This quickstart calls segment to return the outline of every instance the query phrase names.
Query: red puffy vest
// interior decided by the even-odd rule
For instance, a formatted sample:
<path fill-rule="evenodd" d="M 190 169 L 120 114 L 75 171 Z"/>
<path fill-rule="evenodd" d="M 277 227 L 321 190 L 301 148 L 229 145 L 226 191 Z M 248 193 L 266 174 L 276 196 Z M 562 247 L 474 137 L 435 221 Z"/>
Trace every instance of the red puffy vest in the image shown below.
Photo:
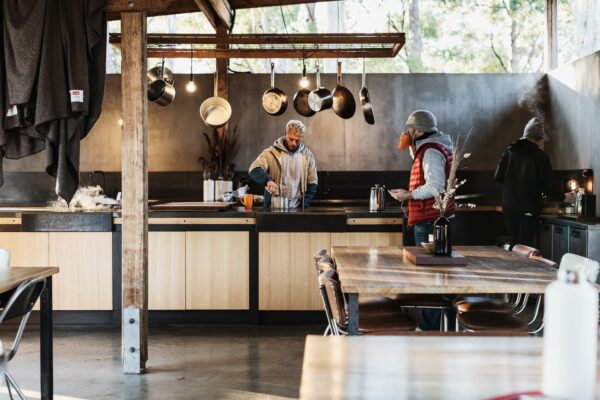
<path fill-rule="evenodd" d="M 411 170 L 409 185 L 409 192 L 425 184 L 425 178 L 422 163 L 426 150 L 432 148 L 441 152 L 444 156 L 446 160 L 445 169 L 445 182 L 449 174 L 453 156 L 444 146 L 436 143 L 428 143 L 419 147 L 414 158 Z M 409 212 L 408 219 L 409 226 L 436 220 L 440 215 L 440 211 L 432 207 L 435 200 L 433 197 L 425 200 L 408 200 L 408 207 Z M 446 211 L 446 216 L 453 214 L 455 210 L 455 201 L 452 197 Z"/>

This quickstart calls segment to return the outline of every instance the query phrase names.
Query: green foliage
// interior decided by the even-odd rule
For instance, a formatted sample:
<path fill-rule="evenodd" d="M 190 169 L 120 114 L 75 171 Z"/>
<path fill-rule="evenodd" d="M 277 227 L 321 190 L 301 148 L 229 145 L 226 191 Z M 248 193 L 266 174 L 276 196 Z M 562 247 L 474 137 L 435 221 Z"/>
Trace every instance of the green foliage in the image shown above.
<path fill-rule="evenodd" d="M 504 72 L 540 72 L 544 65 L 544 50 L 546 30 L 545 9 L 547 0 L 346 0 L 335 2 L 327 2 L 237 10 L 234 33 L 375 32 L 405 32 L 407 41 L 397 58 L 367 59 L 367 73 L 441 72 L 452 73 Z M 600 0 L 558 0 L 559 60 L 565 62 L 600 49 Z M 202 13 L 149 18 L 148 32 L 195 33 L 215 32 Z M 271 59 L 230 59 L 231 70 L 243 72 L 268 73 Z M 302 59 L 274 59 L 277 72 L 301 74 Z M 108 72 L 120 71 L 120 53 L 110 46 L 107 63 Z M 189 73 L 189 59 L 166 60 L 169 67 L 179 73 Z M 214 72 L 214 60 L 194 60 L 194 71 L 198 73 Z M 344 72 L 357 73 L 362 70 L 362 59 L 344 59 Z M 321 60 L 322 72 L 334 72 L 335 60 Z M 310 74 L 315 71 L 316 62 L 307 51 L 307 68 Z M 108 29 L 112 32 L 121 30 L 119 22 L 111 22 Z M 411 11 L 418 10 L 418 15 L 410 15 Z M 157 61 L 149 60 L 149 66 Z"/>

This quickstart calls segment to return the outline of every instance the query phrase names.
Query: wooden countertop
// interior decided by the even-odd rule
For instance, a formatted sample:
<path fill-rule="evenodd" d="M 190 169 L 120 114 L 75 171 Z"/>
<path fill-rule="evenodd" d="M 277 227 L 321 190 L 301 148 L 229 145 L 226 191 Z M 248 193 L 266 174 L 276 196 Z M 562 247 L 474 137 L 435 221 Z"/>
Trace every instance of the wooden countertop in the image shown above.
<path fill-rule="evenodd" d="M 540 391 L 542 376 L 542 339 L 530 337 L 462 337 L 376 336 L 334 337 L 308 336 L 305 347 L 300 394 L 300 399 L 381 399 L 482 399 L 524 391 Z"/>
<path fill-rule="evenodd" d="M 546 286 L 556 279 L 556 269 L 550 267 L 493 246 L 458 246 L 453 249 L 468 258 L 465 266 L 417 266 L 404 257 L 402 247 L 392 247 L 333 247 L 333 255 L 336 261 L 342 289 L 346 293 L 357 293 L 361 295 L 391 295 L 403 293 L 422 293 L 432 294 L 439 293 L 456 294 L 479 293 L 543 293 Z"/>

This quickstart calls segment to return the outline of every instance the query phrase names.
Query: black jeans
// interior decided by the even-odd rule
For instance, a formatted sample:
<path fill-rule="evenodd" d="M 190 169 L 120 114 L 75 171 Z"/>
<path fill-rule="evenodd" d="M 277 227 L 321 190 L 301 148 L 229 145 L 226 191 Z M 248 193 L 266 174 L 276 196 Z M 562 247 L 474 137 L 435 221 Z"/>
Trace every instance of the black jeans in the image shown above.
<path fill-rule="evenodd" d="M 535 215 L 528 215 L 516 213 L 504 213 L 507 229 L 510 239 L 511 245 L 520 244 L 535 247 L 535 240 L 538 227 L 539 218 Z"/>
<path fill-rule="evenodd" d="M 441 310 L 435 309 L 422 309 L 422 318 L 418 325 L 420 329 L 424 331 L 429 330 L 439 330 L 441 319 Z M 433 233 L 433 221 L 414 225 L 413 230 L 414 231 L 415 245 L 419 247 L 421 242 L 428 242 L 428 235 Z M 455 320 L 455 314 L 452 310 L 448 310 L 448 324 L 449 330 L 454 330 Z"/>

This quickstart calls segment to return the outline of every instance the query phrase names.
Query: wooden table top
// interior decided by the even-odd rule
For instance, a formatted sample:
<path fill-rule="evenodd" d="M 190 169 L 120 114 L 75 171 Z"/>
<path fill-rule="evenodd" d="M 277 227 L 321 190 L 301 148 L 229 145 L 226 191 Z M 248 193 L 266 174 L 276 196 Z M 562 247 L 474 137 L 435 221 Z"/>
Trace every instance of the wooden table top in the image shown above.
<path fill-rule="evenodd" d="M 438 293 L 457 294 L 480 293 L 543 293 L 546 286 L 556 279 L 556 269 L 493 246 L 458 246 L 453 249 L 467 257 L 467 266 L 417 266 L 403 256 L 403 247 L 357 247 L 337 246 L 332 248 L 332 254 L 336 261 L 342 289 L 346 293 L 357 293 L 363 295 L 391 295 L 403 293 L 414 293 L 433 294 Z"/>
<path fill-rule="evenodd" d="M 59 272 L 59 267 L 10 267 L 5 269 L 0 269 L 0 293 L 4 293 L 17 287 L 25 281 L 40 277 L 48 277 Z"/>
<path fill-rule="evenodd" d="M 531 337 L 430 337 L 408 336 L 370 336 L 336 337 L 308 336 L 305 347 L 300 394 L 300 399 L 378 399 L 483 399 L 523 391 L 540 391 L 542 378 L 542 339 Z"/>

